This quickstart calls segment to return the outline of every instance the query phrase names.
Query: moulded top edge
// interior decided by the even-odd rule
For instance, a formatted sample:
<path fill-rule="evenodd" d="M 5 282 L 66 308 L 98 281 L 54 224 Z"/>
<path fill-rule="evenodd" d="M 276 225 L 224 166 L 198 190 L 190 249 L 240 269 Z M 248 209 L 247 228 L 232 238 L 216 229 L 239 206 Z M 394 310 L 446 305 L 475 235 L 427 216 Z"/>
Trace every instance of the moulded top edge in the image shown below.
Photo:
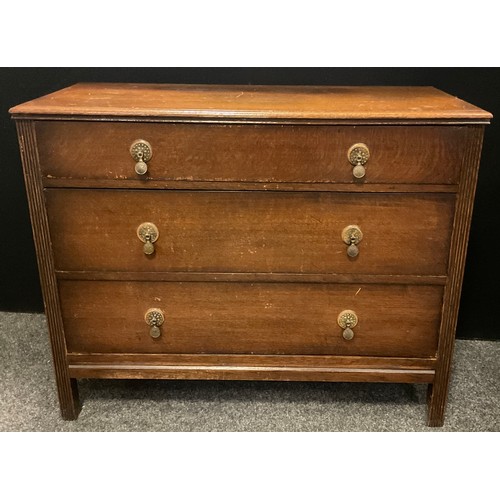
<path fill-rule="evenodd" d="M 236 120 L 430 120 L 470 120 L 487 123 L 492 117 L 491 113 L 432 87 L 360 87 L 302 86 L 266 86 L 200 85 L 80 83 L 14 107 L 9 111 L 14 117 L 61 116 L 119 117 Z"/>

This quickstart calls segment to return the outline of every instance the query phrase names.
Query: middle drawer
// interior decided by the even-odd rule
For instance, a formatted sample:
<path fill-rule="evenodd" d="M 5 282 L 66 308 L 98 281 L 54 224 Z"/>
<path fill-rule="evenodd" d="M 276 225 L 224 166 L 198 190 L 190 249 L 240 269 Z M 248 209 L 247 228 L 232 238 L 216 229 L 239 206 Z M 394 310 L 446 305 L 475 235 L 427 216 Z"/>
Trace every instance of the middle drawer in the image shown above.
<path fill-rule="evenodd" d="M 49 189 L 46 194 L 56 269 L 67 271 L 119 271 L 311 273 L 332 273 L 446 275 L 448 251 L 452 226 L 455 196 L 451 194 L 415 194 L 321 193 L 145 191 Z M 145 255 L 144 246 L 137 234 L 138 227 L 145 222 L 153 223 L 160 232 L 152 255 Z M 355 259 L 347 256 L 348 245 L 342 239 L 343 229 L 355 224 L 363 232 L 363 239 L 357 246 L 359 254 Z"/>

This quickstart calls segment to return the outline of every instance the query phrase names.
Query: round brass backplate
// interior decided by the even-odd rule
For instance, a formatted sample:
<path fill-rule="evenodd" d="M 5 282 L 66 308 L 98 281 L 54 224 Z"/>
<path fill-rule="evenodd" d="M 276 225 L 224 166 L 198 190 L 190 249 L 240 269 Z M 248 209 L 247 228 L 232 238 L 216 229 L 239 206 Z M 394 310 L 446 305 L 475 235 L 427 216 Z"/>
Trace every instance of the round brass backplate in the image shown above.
<path fill-rule="evenodd" d="M 351 164 L 355 166 L 360 165 L 365 165 L 370 157 L 370 153 L 368 147 L 363 143 L 356 143 L 349 148 L 347 155 L 348 159 Z"/>
<path fill-rule="evenodd" d="M 148 222 L 141 224 L 137 229 L 137 235 L 140 240 L 144 243 L 149 242 L 153 243 L 156 242 L 159 236 L 159 231 L 155 224 Z"/>
<path fill-rule="evenodd" d="M 343 310 L 339 315 L 337 319 L 338 325 L 342 328 L 344 329 L 349 328 L 353 328 L 357 325 L 358 321 L 358 319 L 357 315 L 354 311 L 350 310 Z"/>
<path fill-rule="evenodd" d="M 363 238 L 363 234 L 359 226 L 355 225 L 347 225 L 342 231 L 341 237 L 345 244 L 350 245 L 354 243 L 356 246 Z"/>
<path fill-rule="evenodd" d="M 137 162 L 142 161 L 147 162 L 151 159 L 152 155 L 152 147 L 149 142 L 142 139 L 134 141 L 130 147 L 130 153 L 133 159 Z"/>
<path fill-rule="evenodd" d="M 150 326 L 161 326 L 164 322 L 164 316 L 163 311 L 157 308 L 151 308 L 146 311 L 145 316 L 145 322 Z"/>

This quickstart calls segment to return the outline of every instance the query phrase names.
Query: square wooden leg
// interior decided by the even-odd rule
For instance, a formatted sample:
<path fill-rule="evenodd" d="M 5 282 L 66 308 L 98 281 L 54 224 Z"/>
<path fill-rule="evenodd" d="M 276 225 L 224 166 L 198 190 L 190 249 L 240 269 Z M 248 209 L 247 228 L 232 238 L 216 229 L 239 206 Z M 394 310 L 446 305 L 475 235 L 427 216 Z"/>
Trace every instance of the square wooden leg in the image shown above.
<path fill-rule="evenodd" d="M 77 419 L 81 409 L 78 390 L 77 379 L 69 378 L 63 381 L 58 380 L 58 392 L 61 415 L 64 420 L 75 420 Z"/>
<path fill-rule="evenodd" d="M 447 387 L 443 388 L 434 383 L 428 385 L 427 401 L 428 407 L 428 418 L 427 425 L 430 427 L 442 427 L 444 423 L 444 416 L 446 404 L 446 399 Z"/>

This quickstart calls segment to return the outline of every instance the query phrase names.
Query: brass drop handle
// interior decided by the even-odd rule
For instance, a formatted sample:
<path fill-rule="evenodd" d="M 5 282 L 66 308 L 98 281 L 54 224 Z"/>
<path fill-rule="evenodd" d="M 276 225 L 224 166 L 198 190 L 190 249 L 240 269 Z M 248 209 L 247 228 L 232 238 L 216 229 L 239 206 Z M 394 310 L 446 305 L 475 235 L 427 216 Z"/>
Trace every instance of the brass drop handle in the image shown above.
<path fill-rule="evenodd" d="M 145 175 L 148 169 L 147 162 L 151 159 L 152 155 L 152 147 L 150 143 L 142 139 L 134 141 L 130 147 L 130 153 L 132 157 L 136 162 L 135 171 L 138 175 Z"/>
<path fill-rule="evenodd" d="M 370 157 L 370 153 L 368 147 L 363 143 L 356 143 L 350 147 L 347 154 L 349 162 L 353 165 L 352 173 L 355 178 L 360 179 L 364 177 L 366 173 L 365 165 Z"/>
<path fill-rule="evenodd" d="M 353 329 L 358 323 L 358 319 L 357 315 L 354 311 L 350 310 L 343 310 L 339 315 L 337 320 L 338 324 L 343 330 L 342 335 L 344 339 L 349 341 L 354 338 L 354 333 Z"/>
<path fill-rule="evenodd" d="M 146 311 L 145 316 L 145 321 L 150 327 L 150 336 L 155 339 L 161 336 L 161 331 L 159 327 L 164 323 L 164 316 L 163 312 L 159 309 L 155 308 L 151 308 Z"/>
<path fill-rule="evenodd" d="M 348 245 L 347 251 L 347 255 L 352 258 L 358 257 L 359 251 L 358 245 L 363 238 L 363 234 L 359 226 L 355 225 L 349 225 L 344 228 L 341 235 L 342 239 L 346 245 Z"/>
<path fill-rule="evenodd" d="M 140 225 L 137 229 L 137 235 L 140 241 L 144 242 L 143 249 L 144 254 L 149 255 L 153 254 L 155 251 L 154 243 L 158 240 L 159 234 L 159 230 L 154 224 L 149 222 L 145 222 Z"/>

